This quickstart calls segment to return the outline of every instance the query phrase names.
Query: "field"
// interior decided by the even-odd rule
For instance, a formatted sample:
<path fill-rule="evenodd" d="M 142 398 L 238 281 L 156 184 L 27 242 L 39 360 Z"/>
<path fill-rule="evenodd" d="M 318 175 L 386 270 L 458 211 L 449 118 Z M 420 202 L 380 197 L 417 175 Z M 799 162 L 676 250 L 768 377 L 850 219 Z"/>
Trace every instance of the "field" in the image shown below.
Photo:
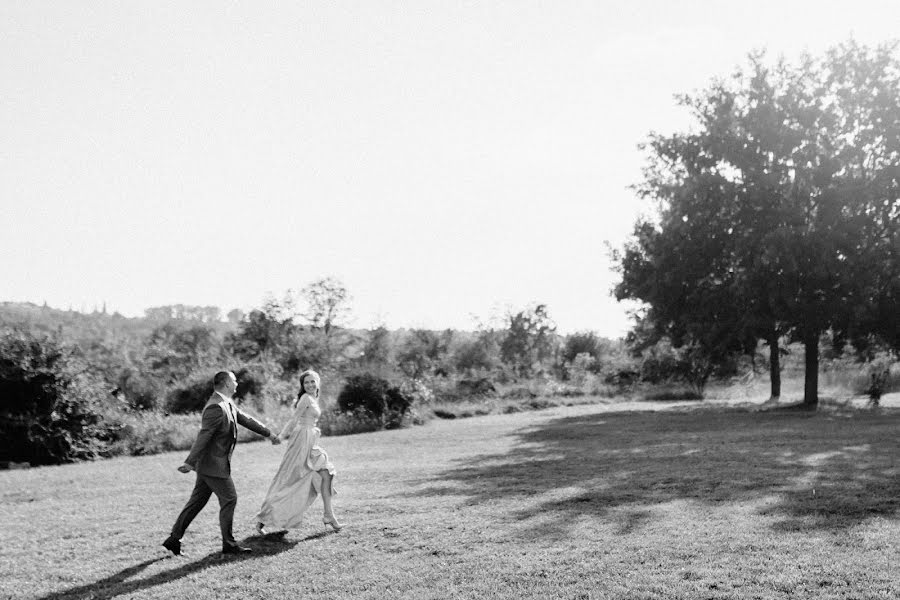
<path fill-rule="evenodd" d="M 279 461 L 281 449 L 265 443 L 242 443 L 235 452 L 234 471 L 239 500 L 235 521 L 236 538 L 255 549 L 249 557 L 221 557 L 214 498 L 183 539 L 188 558 L 172 558 L 160 545 L 192 487 L 193 476 L 176 473 L 184 452 L 0 473 L 0 598 L 32 599 L 169 598 L 543 598 L 760 598 L 899 598 L 900 480 L 895 458 L 900 454 L 900 401 L 894 393 L 877 412 L 833 404 L 813 413 L 794 410 L 757 410 L 754 405 L 719 402 L 610 402 L 430 423 L 409 429 L 323 439 L 338 468 L 336 511 L 347 527 L 340 533 L 324 533 L 318 503 L 304 528 L 281 536 L 256 537 L 252 519 Z"/>

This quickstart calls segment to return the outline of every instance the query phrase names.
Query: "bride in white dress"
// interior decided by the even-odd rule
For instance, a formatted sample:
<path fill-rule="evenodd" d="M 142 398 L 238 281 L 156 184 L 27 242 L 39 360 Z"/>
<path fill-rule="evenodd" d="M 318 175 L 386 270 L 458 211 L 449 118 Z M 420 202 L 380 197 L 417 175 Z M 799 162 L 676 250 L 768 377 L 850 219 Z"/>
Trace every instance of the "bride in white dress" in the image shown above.
<path fill-rule="evenodd" d="M 285 425 L 278 437 L 282 439 L 290 438 L 279 468 L 257 515 L 257 531 L 262 534 L 268 533 L 267 528 L 282 529 L 296 528 L 301 526 L 303 514 L 321 493 L 324 507 L 323 523 L 338 532 L 342 527 L 335 517 L 332 506 L 332 497 L 335 493 L 333 483 L 336 470 L 325 451 L 318 445 L 321 432 L 316 425 L 322 411 L 318 403 L 320 384 L 320 377 L 315 371 L 307 370 L 300 375 L 300 391 L 294 404 L 291 418 Z"/>

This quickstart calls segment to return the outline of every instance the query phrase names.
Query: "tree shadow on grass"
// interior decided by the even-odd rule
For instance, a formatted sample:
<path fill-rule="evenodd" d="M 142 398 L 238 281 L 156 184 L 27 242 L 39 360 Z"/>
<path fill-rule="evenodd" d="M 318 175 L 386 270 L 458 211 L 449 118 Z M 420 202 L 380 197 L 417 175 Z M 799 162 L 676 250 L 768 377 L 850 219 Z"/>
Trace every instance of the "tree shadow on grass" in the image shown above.
<path fill-rule="evenodd" d="M 265 536 L 251 536 L 240 543 L 250 545 L 253 549 L 252 553 L 225 555 L 219 552 L 212 553 L 193 561 L 187 562 L 183 559 L 173 558 L 180 563 L 178 567 L 152 575 L 143 579 L 129 580 L 153 564 L 174 557 L 162 557 L 154 558 L 126 568 L 113 575 L 97 581 L 67 590 L 51 593 L 41 597 L 37 600 L 105 600 L 137 592 L 174 581 L 209 568 L 227 563 L 243 562 L 272 556 L 288 550 L 296 545 L 298 541 L 286 540 L 281 536 L 269 535 Z"/>
<path fill-rule="evenodd" d="M 699 407 L 695 410 L 601 413 L 580 417 L 561 418 L 514 434 L 519 440 L 509 452 L 471 460 L 428 481 L 419 496 L 446 494 L 468 496 L 470 505 L 499 499 L 520 500 L 545 494 L 548 499 L 529 502 L 511 517 L 518 519 L 543 517 L 535 535 L 551 536 L 564 533 L 574 518 L 583 515 L 601 515 L 618 521 L 620 534 L 627 534 L 653 518 L 652 506 L 685 499 L 710 506 L 754 501 L 757 513 L 776 517 L 773 527 L 784 530 L 845 530 L 875 515 L 895 517 L 900 509 L 900 478 L 894 462 L 900 448 L 900 412 L 750 412 L 743 410 Z"/>

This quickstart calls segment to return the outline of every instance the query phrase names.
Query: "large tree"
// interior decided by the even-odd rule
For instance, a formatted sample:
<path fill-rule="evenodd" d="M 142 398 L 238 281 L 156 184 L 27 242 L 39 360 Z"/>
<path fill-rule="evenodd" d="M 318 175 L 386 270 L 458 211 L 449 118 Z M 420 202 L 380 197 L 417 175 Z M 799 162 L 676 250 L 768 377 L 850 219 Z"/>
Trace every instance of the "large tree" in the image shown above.
<path fill-rule="evenodd" d="M 866 334 L 896 335 L 896 324 L 878 317 L 897 313 L 897 234 L 900 133 L 900 68 L 894 44 L 871 49 L 851 42 L 830 50 L 821 58 L 806 56 L 795 66 L 782 60 L 769 67 L 763 54 L 751 55 L 748 66 L 697 94 L 678 99 L 694 114 L 696 130 L 668 136 L 652 135 L 647 146 L 650 158 L 640 193 L 658 202 L 656 219 L 639 221 L 632 239 L 618 258 L 622 278 L 616 297 L 640 299 L 649 305 L 648 314 L 661 330 L 676 339 L 683 334 L 709 348 L 746 347 L 751 340 L 764 339 L 770 344 L 773 397 L 778 395 L 778 337 L 788 333 L 803 342 L 806 351 L 805 404 L 817 404 L 818 345 L 821 334 L 831 328 L 839 337 Z"/>

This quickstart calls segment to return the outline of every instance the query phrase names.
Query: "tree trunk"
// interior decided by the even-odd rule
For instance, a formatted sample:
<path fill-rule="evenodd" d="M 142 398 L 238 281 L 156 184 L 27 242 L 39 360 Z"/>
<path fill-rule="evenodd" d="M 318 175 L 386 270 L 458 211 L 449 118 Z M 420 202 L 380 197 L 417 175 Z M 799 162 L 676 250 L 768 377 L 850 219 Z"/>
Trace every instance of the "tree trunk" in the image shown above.
<path fill-rule="evenodd" d="M 803 335 L 803 341 L 805 348 L 805 370 L 804 393 L 804 405 L 811 407 L 817 406 L 818 402 L 817 388 L 818 380 L 818 347 L 819 337 L 817 333 L 810 332 Z"/>
<path fill-rule="evenodd" d="M 771 391 L 770 400 L 775 400 L 779 399 L 781 390 L 780 363 L 779 337 L 777 330 L 773 329 L 768 333 L 767 341 L 770 352 L 769 363 L 769 367 Z"/>

